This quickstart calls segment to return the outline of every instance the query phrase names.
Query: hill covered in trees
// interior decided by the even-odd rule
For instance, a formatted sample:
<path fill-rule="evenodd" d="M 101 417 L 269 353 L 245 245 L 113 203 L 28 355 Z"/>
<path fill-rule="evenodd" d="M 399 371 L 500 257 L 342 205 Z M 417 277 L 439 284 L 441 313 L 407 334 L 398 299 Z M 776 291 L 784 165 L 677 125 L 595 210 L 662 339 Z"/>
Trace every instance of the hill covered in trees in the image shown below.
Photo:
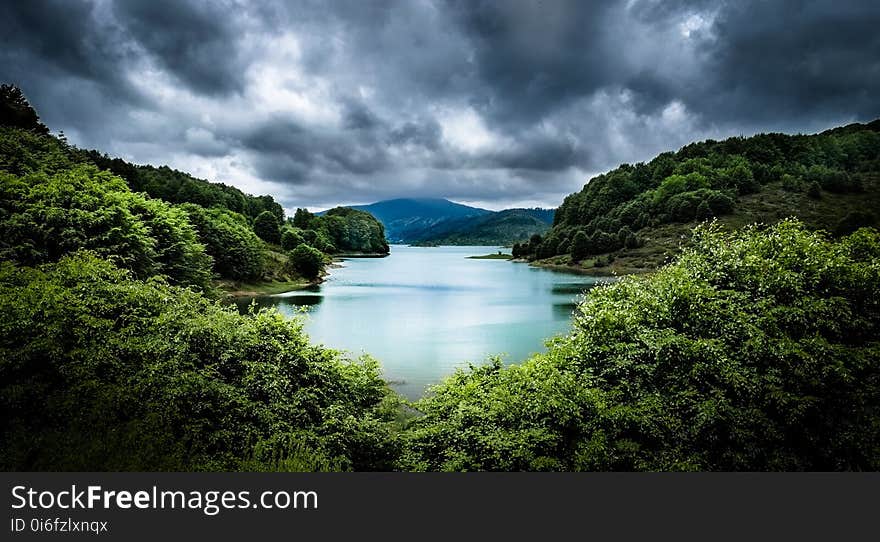
<path fill-rule="evenodd" d="M 327 249 L 332 253 L 340 253 L 360 255 L 387 255 L 390 251 L 387 241 L 383 224 L 368 212 L 346 207 L 336 207 L 318 215 L 311 213 L 305 209 L 297 209 L 295 214 L 289 222 L 295 233 L 298 228 L 301 232 L 311 230 L 317 233 L 318 239 L 317 246 L 323 250 Z"/>
<path fill-rule="evenodd" d="M 384 224 L 390 242 L 420 245 L 510 245 L 518 240 L 542 233 L 549 229 L 553 221 L 554 209 L 510 209 L 497 212 L 468 206 L 438 198 L 402 198 L 377 202 L 369 205 L 355 206 L 351 208 L 368 211 Z"/>
<path fill-rule="evenodd" d="M 231 186 L 204 181 L 170 168 L 137 165 L 93 151 L 79 149 L 50 134 L 18 88 L 3 84 L 0 88 L 0 187 L 4 196 L 0 209 L 4 219 L 0 227 L 0 256 L 30 266 L 54 261 L 79 249 L 89 249 L 131 271 L 137 279 L 162 274 L 174 284 L 208 289 L 216 284 L 235 290 L 260 288 L 289 289 L 318 279 L 331 256 L 340 252 L 389 253 L 381 224 L 366 212 L 340 212 L 299 229 L 287 223 L 282 207 L 270 196 L 250 196 Z"/>
<path fill-rule="evenodd" d="M 545 233 L 552 225 L 554 210 L 540 209 L 508 209 L 501 211 L 460 219 L 443 221 L 413 239 L 413 244 L 420 245 L 495 245 L 508 246 L 524 238 Z"/>
<path fill-rule="evenodd" d="M 557 211 L 551 231 L 515 246 L 515 255 L 548 264 L 567 265 L 606 272 L 655 269 L 677 251 L 682 240 L 696 223 L 713 217 L 731 230 L 755 222 L 772 223 L 793 215 L 812 228 L 821 228 L 841 235 L 861 226 L 877 225 L 880 202 L 880 120 L 866 124 L 855 124 L 814 135 L 761 134 L 746 138 L 739 137 L 690 144 L 675 152 L 662 153 L 648 163 L 627 164 L 590 180 L 581 191 L 567 197 Z"/>
<path fill-rule="evenodd" d="M 351 206 L 355 209 L 365 211 L 370 213 L 383 223 L 389 240 L 393 243 L 411 243 L 421 238 L 434 227 L 447 221 L 479 216 L 491 213 L 487 210 L 468 206 L 439 198 L 399 198 L 390 200 L 385 200 L 366 205 Z"/>
<path fill-rule="evenodd" d="M 283 249 L 277 244 L 288 230 L 272 207 L 243 214 L 216 200 L 207 207 L 191 201 L 167 201 L 133 189 L 126 180 L 94 163 L 88 154 L 47 133 L 35 112 L 20 114 L 20 108 L 29 108 L 20 93 L 4 85 L 1 93 L 14 101 L 0 108 L 0 118 L 16 122 L 0 127 L 0 405 L 0 467 L 4 470 L 306 470 L 389 469 L 396 459 L 394 432 L 398 400 L 379 376 L 378 363 L 369 359 L 356 360 L 309 343 L 299 320 L 289 321 L 273 310 L 243 315 L 213 299 L 215 278 L 258 279 L 267 274 L 267 259 Z M 283 255 L 292 275 L 308 279 L 320 274 L 326 255 L 306 243 L 320 234 L 308 228 L 301 231 L 305 240 Z M 372 224 L 371 236 L 382 227 L 364 212 L 349 222 L 343 214 L 342 226 Z M 336 240 L 338 222 L 328 220 L 319 231 Z M 211 194 L 235 194 L 208 184 L 192 183 Z M 350 241 L 362 233 L 354 227 L 340 238 Z"/>

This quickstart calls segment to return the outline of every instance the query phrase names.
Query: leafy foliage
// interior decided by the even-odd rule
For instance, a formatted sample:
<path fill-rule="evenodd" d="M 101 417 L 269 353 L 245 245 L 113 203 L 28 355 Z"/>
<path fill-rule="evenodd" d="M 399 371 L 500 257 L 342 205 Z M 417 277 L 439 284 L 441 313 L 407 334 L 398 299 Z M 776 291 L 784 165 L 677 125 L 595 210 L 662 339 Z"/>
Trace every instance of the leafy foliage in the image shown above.
<path fill-rule="evenodd" d="M 425 415 L 412 422 L 407 432 L 403 468 L 421 470 L 871 470 L 880 468 L 880 287 L 880 234 L 865 228 L 837 242 L 790 220 L 764 230 L 753 227 L 726 234 L 713 224 L 696 230 L 694 246 L 675 263 L 646 278 L 629 277 L 591 291 L 578 309 L 571 335 L 552 341 L 548 353 L 504 369 L 499 363 L 456 373 L 417 406 Z"/>
<path fill-rule="evenodd" d="M 291 264 L 298 273 L 307 278 L 315 278 L 319 276 L 324 266 L 324 256 L 320 251 L 306 244 L 299 244 L 291 253 L 290 258 Z"/>
<path fill-rule="evenodd" d="M 305 242 L 299 231 L 291 228 L 287 228 L 283 230 L 281 238 L 281 245 L 284 250 L 291 251 L 301 244 Z"/>
<path fill-rule="evenodd" d="M 111 259 L 141 278 L 164 274 L 174 284 L 207 287 L 211 277 L 211 262 L 185 214 L 163 202 L 131 192 L 122 180 L 107 172 L 98 171 L 94 166 L 79 165 L 51 175 L 44 172 L 30 173 L 22 177 L 0 172 L 0 257 L 26 266 L 56 261 L 65 255 L 80 249 L 90 249 L 103 256 Z"/>
<path fill-rule="evenodd" d="M 193 204 L 184 204 L 179 207 L 185 211 L 199 235 L 199 239 L 204 243 L 207 253 L 214 259 L 214 271 L 221 276 L 237 280 L 257 279 L 261 277 L 265 269 L 264 245 L 248 225 L 245 216 L 222 208 L 213 208 L 209 209 Z"/>
<path fill-rule="evenodd" d="M 135 165 L 118 158 L 113 158 L 94 150 L 78 152 L 84 159 L 90 161 L 102 169 L 108 170 L 123 178 L 134 191 L 145 192 L 152 197 L 172 203 L 193 203 L 207 208 L 220 207 L 245 216 L 253 220 L 263 212 L 270 212 L 280 222 L 284 220 L 284 213 L 282 208 L 270 195 L 254 196 L 246 194 L 237 188 L 220 183 L 214 183 L 196 178 L 186 173 L 165 166 Z"/>
<path fill-rule="evenodd" d="M 253 229 L 256 235 L 268 243 L 276 244 L 280 244 L 281 240 L 281 236 L 280 223 L 277 217 L 268 211 L 263 211 L 254 219 Z"/>
<path fill-rule="evenodd" d="M 553 211 L 537 209 L 511 209 L 462 218 L 445 220 L 429 228 L 419 235 L 412 234 L 411 243 L 418 245 L 509 245 L 521 239 L 529 237 L 534 234 L 544 234 L 551 227 Z"/>
<path fill-rule="evenodd" d="M 88 253 L 77 253 L 40 269 L 18 267 L 10 262 L 0 263 L 0 404 L 4 414 L 0 419 L 0 468 L 6 470 L 260 470 L 311 465 L 337 469 L 388 469 L 397 450 L 392 425 L 396 402 L 379 376 L 379 366 L 374 360 L 348 361 L 335 352 L 310 345 L 299 320 L 287 320 L 274 310 L 240 316 L 235 310 L 206 300 L 201 294 L 167 285 L 160 280 L 135 281 L 130 274 Z M 289 452 L 298 449 L 295 459 Z"/>

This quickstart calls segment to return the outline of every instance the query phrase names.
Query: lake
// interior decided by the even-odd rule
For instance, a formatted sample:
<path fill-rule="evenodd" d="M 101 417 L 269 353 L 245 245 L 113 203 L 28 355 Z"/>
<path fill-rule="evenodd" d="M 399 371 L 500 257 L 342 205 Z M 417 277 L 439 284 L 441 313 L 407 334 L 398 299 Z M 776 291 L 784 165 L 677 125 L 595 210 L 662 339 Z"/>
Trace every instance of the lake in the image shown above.
<path fill-rule="evenodd" d="M 341 268 L 334 268 L 325 282 L 311 290 L 299 290 L 278 295 L 238 299 L 237 304 L 242 311 L 254 300 L 261 307 L 276 306 L 282 313 L 293 316 L 306 307 L 306 329 L 313 341 L 357 355 L 369 353 L 381 362 L 385 376 L 398 392 L 411 399 L 419 398 L 428 386 L 439 382 L 458 367 L 485 363 L 490 355 L 503 355 L 505 363 L 519 362 L 544 349 L 544 339 L 569 331 L 572 311 L 579 295 L 603 279 L 556 272 L 504 260 L 479 260 L 466 257 L 506 250 L 499 247 L 426 247 L 392 246 L 391 255 L 385 258 L 356 258 L 343 260 Z"/>

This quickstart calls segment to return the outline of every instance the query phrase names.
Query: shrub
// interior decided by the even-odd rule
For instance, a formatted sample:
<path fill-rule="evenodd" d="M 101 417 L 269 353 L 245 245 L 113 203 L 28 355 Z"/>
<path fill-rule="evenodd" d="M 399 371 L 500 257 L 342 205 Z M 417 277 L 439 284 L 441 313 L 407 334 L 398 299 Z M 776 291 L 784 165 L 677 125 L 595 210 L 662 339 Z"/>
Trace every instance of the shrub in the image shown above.
<path fill-rule="evenodd" d="M 252 280 L 262 277 L 265 267 L 264 244 L 248 226 L 246 218 L 242 215 L 220 208 L 206 209 L 193 203 L 179 205 L 188 215 L 198 233 L 199 239 L 205 246 L 208 253 L 214 260 L 214 271 L 222 277 L 237 280 Z"/>
<path fill-rule="evenodd" d="M 305 242 L 302 236 L 295 230 L 288 228 L 284 230 L 284 231 L 281 237 L 281 245 L 284 250 L 291 251 L 301 244 Z"/>
<path fill-rule="evenodd" d="M 591 252 L 590 241 L 589 239 L 583 230 L 578 230 L 575 234 L 573 240 L 572 240 L 570 249 L 571 259 L 576 262 L 583 260 Z"/>
<path fill-rule="evenodd" d="M 131 191 L 122 179 L 89 165 L 77 165 L 53 174 L 40 171 L 21 177 L 0 172 L 0 257 L 25 265 L 53 262 L 80 249 L 89 249 L 131 271 L 140 279 L 162 273 L 174 284 L 208 287 L 211 276 L 211 263 L 186 214 L 165 203 Z"/>
<path fill-rule="evenodd" d="M 317 278 L 323 269 L 324 263 L 324 256 L 320 251 L 306 244 L 300 244 L 290 255 L 291 264 L 296 271 L 306 278 Z"/>

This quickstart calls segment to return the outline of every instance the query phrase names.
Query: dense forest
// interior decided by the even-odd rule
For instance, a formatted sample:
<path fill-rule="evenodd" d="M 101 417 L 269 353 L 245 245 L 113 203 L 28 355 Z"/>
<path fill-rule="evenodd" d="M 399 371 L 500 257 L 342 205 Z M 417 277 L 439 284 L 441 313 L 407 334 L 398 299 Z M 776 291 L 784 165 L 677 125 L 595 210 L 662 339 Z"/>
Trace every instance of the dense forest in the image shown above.
<path fill-rule="evenodd" d="M 360 211 L 338 208 L 318 217 L 301 208 L 289 219 L 267 209 L 246 214 L 220 204 L 165 200 L 131 188 L 131 181 L 103 167 L 47 130 L 16 88 L 3 87 L 0 135 L 0 403 L 0 469 L 15 470 L 878 470 L 880 461 L 880 233 L 848 218 L 851 207 L 838 208 L 840 229 L 830 234 L 795 219 L 731 230 L 718 220 L 699 225 L 675 260 L 652 274 L 628 277 L 590 291 L 577 308 L 571 334 L 550 340 L 547 352 L 507 368 L 498 361 L 457 372 L 420 401 L 408 405 L 381 379 L 379 362 L 366 356 L 357 360 L 309 342 L 300 321 L 266 309 L 243 314 L 213 298 L 217 276 L 265 276 L 266 259 L 283 255 L 299 277 L 319 276 L 328 252 L 387 251 L 382 226 Z M 859 142 L 858 160 L 842 169 L 855 191 L 877 150 L 876 132 L 852 127 L 824 135 Z M 706 196 L 696 206 L 726 193 L 736 209 L 746 195 L 709 187 L 686 191 Z M 554 228 L 557 233 L 578 218 L 567 211 Z M 703 186 L 694 180 L 672 181 L 668 187 Z M 591 193 L 578 197 L 584 210 L 594 207 Z M 818 194 L 828 199 L 828 183 Z"/>
<path fill-rule="evenodd" d="M 625 272 L 659 267 L 692 227 L 705 219 L 718 218 L 719 222 L 734 229 L 755 222 L 771 223 L 795 215 L 812 228 L 822 228 L 837 234 L 849 233 L 859 226 L 876 226 L 880 207 L 880 120 L 865 124 L 855 124 L 814 135 L 763 134 L 688 144 L 677 152 L 662 153 L 648 163 L 626 164 L 590 180 L 580 192 L 567 196 L 555 215 L 553 228 L 543 236 L 536 236 L 514 246 L 515 257 L 588 268 L 603 267 Z"/>
<path fill-rule="evenodd" d="M 202 180 L 167 167 L 139 166 L 89 150 L 82 150 L 68 144 L 64 138 L 51 136 L 18 88 L 5 84 L 0 89 L 2 104 L 0 132 L 0 168 L 3 193 L 0 256 L 29 265 L 54 261 L 77 249 L 91 249 L 134 273 L 138 279 L 163 274 L 174 284 L 208 289 L 212 284 L 234 288 L 241 283 L 280 282 L 286 286 L 319 278 L 332 255 L 345 252 L 388 254 L 382 225 L 366 212 L 338 211 L 330 218 L 313 221 L 298 228 L 286 219 L 282 207 L 270 196 L 250 196 L 235 188 Z"/>

